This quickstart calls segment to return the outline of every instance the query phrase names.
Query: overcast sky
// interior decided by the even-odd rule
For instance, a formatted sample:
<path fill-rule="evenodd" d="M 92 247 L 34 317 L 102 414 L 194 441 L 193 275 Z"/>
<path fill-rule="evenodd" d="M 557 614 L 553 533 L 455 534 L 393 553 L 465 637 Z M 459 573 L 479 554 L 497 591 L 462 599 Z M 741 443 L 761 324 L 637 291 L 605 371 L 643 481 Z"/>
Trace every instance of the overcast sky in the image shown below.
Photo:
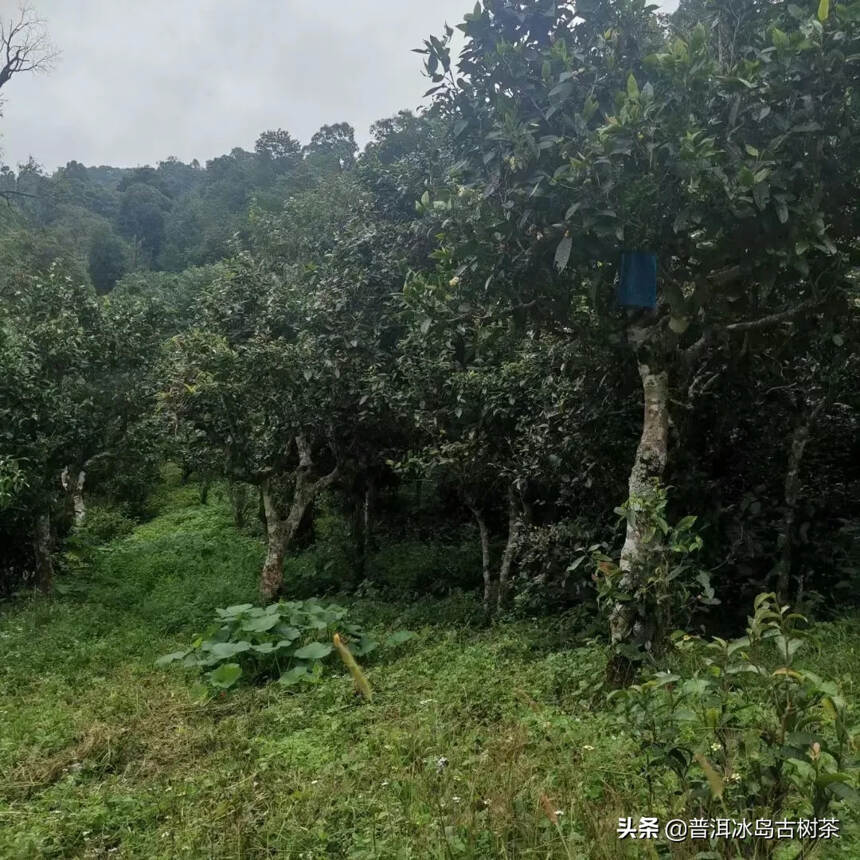
<path fill-rule="evenodd" d="M 197 157 L 202 162 L 239 146 L 251 150 L 260 131 L 281 127 L 305 143 L 322 124 L 346 121 L 355 126 L 360 144 L 366 141 L 369 124 L 402 108 L 416 108 L 429 84 L 422 75 L 421 56 L 410 52 L 430 33 L 439 34 L 445 21 L 458 24 L 473 5 L 469 0 L 133 0 L 32 0 L 31 4 L 48 23 L 49 35 L 62 54 L 52 74 L 14 77 L 3 89 L 4 103 L 0 127 L 0 160 L 14 166 L 31 155 L 49 171 L 73 159 L 88 165 L 130 166 L 155 163 L 173 154 L 185 162 Z M 6 20 L 17 10 L 18 0 L 0 0 L 0 12 Z M 663 8 L 675 8 L 678 0 L 663 0 Z"/>

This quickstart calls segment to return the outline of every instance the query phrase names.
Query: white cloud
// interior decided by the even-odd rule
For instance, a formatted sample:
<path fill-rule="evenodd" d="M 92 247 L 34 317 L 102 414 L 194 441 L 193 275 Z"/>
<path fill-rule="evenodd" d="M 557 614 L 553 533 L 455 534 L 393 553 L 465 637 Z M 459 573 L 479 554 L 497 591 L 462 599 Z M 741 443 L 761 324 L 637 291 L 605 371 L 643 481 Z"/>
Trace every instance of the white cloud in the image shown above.
<path fill-rule="evenodd" d="M 4 89 L 5 104 L 0 122 L 0 158 L 13 165 L 32 156 L 50 170 L 73 159 L 89 164 L 131 165 L 156 162 L 170 155 L 203 161 L 239 146 L 250 148 L 260 131 L 281 126 L 305 142 L 324 123 L 347 121 L 355 126 L 360 140 L 365 140 L 370 123 L 404 108 L 415 108 L 428 86 L 418 55 L 409 52 L 431 33 L 440 33 L 444 22 L 457 23 L 470 8 L 471 0 L 336 0 L 325 4 L 306 0 L 80 0 L 32 0 L 62 55 L 53 74 L 14 78 Z M 0 0 L 0 10 L 7 15 L 15 0 Z"/>

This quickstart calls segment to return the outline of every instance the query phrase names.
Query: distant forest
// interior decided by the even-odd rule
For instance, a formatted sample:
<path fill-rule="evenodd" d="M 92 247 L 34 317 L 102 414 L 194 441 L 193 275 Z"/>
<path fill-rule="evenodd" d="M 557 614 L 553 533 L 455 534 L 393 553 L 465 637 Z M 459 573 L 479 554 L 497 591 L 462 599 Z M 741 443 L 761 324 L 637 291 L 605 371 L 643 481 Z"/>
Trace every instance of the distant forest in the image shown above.
<path fill-rule="evenodd" d="M 88 167 L 72 160 L 49 176 L 32 158 L 16 170 L 7 165 L 0 166 L 0 195 L 11 205 L 0 209 L 0 224 L 3 260 L 6 265 L 24 265 L 26 260 L 38 263 L 61 258 L 75 262 L 77 276 L 86 276 L 100 293 L 109 292 L 123 275 L 140 270 L 174 272 L 209 264 L 229 256 L 235 239 L 246 234 L 250 203 L 273 210 L 292 194 L 309 187 L 315 173 L 335 163 L 341 169 L 353 167 L 358 149 L 352 127 L 345 123 L 322 127 L 305 147 L 283 130 L 263 132 L 251 152 L 237 148 L 202 165 L 195 159 L 188 165 L 171 156 L 154 167 L 121 168 L 108 166 Z"/>

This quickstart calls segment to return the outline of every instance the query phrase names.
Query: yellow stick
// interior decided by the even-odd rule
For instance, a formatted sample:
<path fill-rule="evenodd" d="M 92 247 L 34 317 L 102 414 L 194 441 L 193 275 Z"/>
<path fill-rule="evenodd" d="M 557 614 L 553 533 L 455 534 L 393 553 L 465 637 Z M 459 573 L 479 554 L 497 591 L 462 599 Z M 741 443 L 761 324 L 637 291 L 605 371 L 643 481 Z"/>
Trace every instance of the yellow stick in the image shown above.
<path fill-rule="evenodd" d="M 351 653 L 347 647 L 342 641 L 338 633 L 335 633 L 333 637 L 333 643 L 340 656 L 353 678 L 356 687 L 367 701 L 372 701 L 372 692 L 367 679 Z"/>

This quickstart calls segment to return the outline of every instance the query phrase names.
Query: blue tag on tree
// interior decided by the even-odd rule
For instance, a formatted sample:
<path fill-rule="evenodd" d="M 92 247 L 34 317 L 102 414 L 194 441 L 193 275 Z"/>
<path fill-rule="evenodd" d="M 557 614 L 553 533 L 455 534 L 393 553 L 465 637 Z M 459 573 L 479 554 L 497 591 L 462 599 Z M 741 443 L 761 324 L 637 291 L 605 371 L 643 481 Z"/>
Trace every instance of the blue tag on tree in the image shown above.
<path fill-rule="evenodd" d="M 622 253 L 618 292 L 618 304 L 628 307 L 655 308 L 657 296 L 656 274 L 657 266 L 656 254 L 643 251 L 630 251 Z"/>

